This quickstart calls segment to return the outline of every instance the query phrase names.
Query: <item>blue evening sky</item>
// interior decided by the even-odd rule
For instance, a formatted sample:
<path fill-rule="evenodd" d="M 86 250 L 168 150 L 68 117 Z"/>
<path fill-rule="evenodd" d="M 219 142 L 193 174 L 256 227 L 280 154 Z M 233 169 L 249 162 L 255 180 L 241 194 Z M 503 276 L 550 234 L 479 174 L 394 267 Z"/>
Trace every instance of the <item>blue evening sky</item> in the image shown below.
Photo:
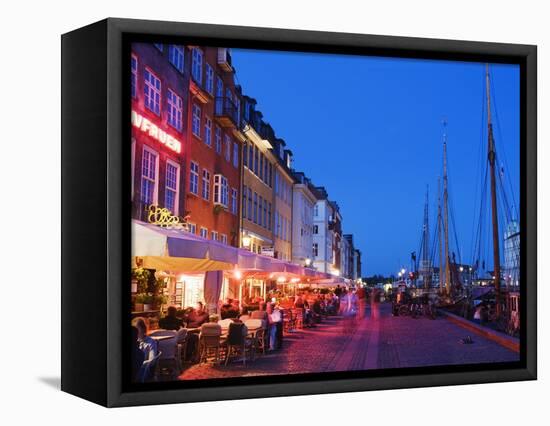
<path fill-rule="evenodd" d="M 486 146 L 483 115 L 485 64 L 454 62 L 233 49 L 232 57 L 243 92 L 259 101 L 257 107 L 294 154 L 294 168 L 305 172 L 317 186 L 326 186 L 330 198 L 341 206 L 344 232 L 354 234 L 355 244 L 363 252 L 363 275 L 396 273 L 402 265 L 410 267 L 410 252 L 419 250 L 426 184 L 430 187 L 430 227 L 434 228 L 438 177 L 442 172 L 442 118 L 447 120 L 450 195 L 463 262 L 470 262 L 474 217 L 478 217 L 481 145 Z M 519 196 L 519 66 L 492 64 L 491 68 L 499 127 L 494 119 L 497 148 L 509 179 L 513 182 L 515 201 Z"/>

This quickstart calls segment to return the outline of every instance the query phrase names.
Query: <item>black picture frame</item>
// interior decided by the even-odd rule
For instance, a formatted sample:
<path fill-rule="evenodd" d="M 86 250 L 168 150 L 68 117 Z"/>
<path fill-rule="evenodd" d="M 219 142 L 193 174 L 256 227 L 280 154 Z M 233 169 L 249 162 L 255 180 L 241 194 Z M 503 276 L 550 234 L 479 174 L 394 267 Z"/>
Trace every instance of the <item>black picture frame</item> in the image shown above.
<path fill-rule="evenodd" d="M 62 390 L 108 407 L 183 402 L 296 395 L 526 380 L 537 378 L 537 171 L 537 46 L 367 35 L 110 18 L 62 35 L 62 382 Z M 182 39 L 202 41 L 206 44 L 265 49 L 321 52 L 500 63 L 516 63 L 520 65 L 521 179 L 521 262 L 522 298 L 521 362 L 512 366 L 494 365 L 490 368 L 467 366 L 400 369 L 398 374 L 381 371 L 364 376 L 356 373 L 354 377 L 338 374 L 313 377 L 287 376 L 277 379 L 210 383 L 181 388 L 178 384 L 136 388 L 127 385 L 124 372 L 126 331 L 122 324 L 127 324 L 130 251 L 129 146 L 124 141 L 129 139 L 128 104 L 129 42 L 139 40 L 163 40 Z"/>

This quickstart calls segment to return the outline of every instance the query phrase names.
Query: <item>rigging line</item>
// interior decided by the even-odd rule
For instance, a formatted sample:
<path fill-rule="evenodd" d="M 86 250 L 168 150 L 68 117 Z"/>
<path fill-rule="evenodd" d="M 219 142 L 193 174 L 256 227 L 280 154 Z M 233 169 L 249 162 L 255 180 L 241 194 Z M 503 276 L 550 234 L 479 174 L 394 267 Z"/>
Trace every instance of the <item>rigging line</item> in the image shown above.
<path fill-rule="evenodd" d="M 506 153 L 504 141 L 504 134 L 501 129 L 500 121 L 498 112 L 498 108 L 496 98 L 496 92 L 493 79 L 490 79 L 490 82 L 492 91 L 493 103 L 492 103 L 495 114 L 499 136 L 499 139 L 496 143 L 498 146 L 497 152 L 502 152 L 503 159 L 506 170 L 511 170 L 509 164 Z M 512 184 L 511 178 L 507 172 L 508 181 L 510 192 L 515 207 L 516 206 L 517 198 L 516 199 L 514 188 Z M 502 141 L 502 143 L 499 142 Z"/>
<path fill-rule="evenodd" d="M 458 255 L 460 263 L 461 263 L 461 255 L 459 243 L 457 233 L 457 229 L 456 225 L 454 212 L 454 208 L 452 208 L 452 200 L 451 203 L 451 221 L 453 232 L 455 244 L 456 251 Z"/>
<path fill-rule="evenodd" d="M 481 196 L 483 189 L 481 185 L 485 162 L 483 161 L 486 156 L 484 156 L 484 135 L 486 127 L 485 124 L 485 116 L 486 104 L 485 100 L 486 92 L 484 85 L 485 77 L 484 79 L 485 71 L 484 67 L 481 67 L 481 74 L 480 82 L 481 94 L 481 106 L 480 129 L 479 134 L 480 139 L 478 147 L 478 154 L 476 171 L 475 192 L 474 200 L 476 200 L 472 216 L 470 251 L 470 255 L 474 258 L 475 256 L 477 232 L 477 223 L 476 219 L 478 216 L 476 213 L 478 200 L 481 207 L 482 200 Z"/>
<path fill-rule="evenodd" d="M 485 167 L 485 173 L 484 180 L 482 188 L 482 193 L 480 203 L 477 232 L 476 233 L 476 239 L 475 256 L 477 261 L 481 260 L 483 243 L 483 239 L 484 219 L 485 217 L 483 213 L 486 211 L 487 191 L 488 169 L 489 168 Z"/>

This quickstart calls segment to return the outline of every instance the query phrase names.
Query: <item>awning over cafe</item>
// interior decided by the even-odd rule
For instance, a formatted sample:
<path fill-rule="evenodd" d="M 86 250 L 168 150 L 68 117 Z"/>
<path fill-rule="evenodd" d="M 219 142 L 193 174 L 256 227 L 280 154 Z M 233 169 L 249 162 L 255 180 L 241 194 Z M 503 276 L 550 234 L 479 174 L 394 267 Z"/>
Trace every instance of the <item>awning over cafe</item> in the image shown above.
<path fill-rule="evenodd" d="M 294 264 L 234 247 L 215 241 L 206 239 L 184 231 L 167 229 L 140 221 L 132 220 L 132 251 L 134 264 L 146 268 L 178 272 L 188 272 L 229 271 L 238 269 L 245 273 L 265 274 L 266 278 L 273 274 L 283 274 L 289 277 L 302 277 L 314 279 L 335 279 L 332 275 Z"/>
<path fill-rule="evenodd" d="M 174 271 L 201 272 L 233 269 L 238 262 L 238 249 L 224 244 L 204 239 L 182 231 L 164 229 L 160 227 L 133 220 L 132 225 L 132 251 L 134 263 L 146 268 Z"/>

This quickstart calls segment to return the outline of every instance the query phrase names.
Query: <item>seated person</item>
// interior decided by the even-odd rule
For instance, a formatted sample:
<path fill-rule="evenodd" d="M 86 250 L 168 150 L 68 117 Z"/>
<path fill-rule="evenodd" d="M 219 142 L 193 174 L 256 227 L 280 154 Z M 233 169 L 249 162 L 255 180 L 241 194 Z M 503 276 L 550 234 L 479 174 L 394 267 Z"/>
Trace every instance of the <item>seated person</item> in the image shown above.
<path fill-rule="evenodd" d="M 139 334 L 138 328 L 132 325 L 132 330 L 131 334 L 132 338 L 132 355 L 131 353 L 132 361 L 132 380 L 140 381 L 140 375 L 141 369 L 145 360 L 145 355 L 141 350 L 139 346 L 139 342 L 138 338 Z"/>
<path fill-rule="evenodd" d="M 136 380 L 139 382 L 145 382 L 151 380 L 154 374 L 152 362 L 158 353 L 158 346 L 156 341 L 147 335 L 147 326 L 144 318 L 138 317 L 133 320 L 132 324 L 137 330 L 137 341 L 139 350 L 142 352 L 143 358 L 143 363 L 136 375 Z"/>
<path fill-rule="evenodd" d="M 231 298 L 227 298 L 226 301 L 221 307 L 220 311 L 221 319 L 234 318 L 238 318 L 239 314 L 238 304 L 237 306 L 236 306 Z"/>
<path fill-rule="evenodd" d="M 262 320 L 263 326 L 267 326 L 268 322 L 268 313 L 266 312 L 266 308 L 267 304 L 265 302 L 261 302 L 259 305 L 259 309 L 251 312 L 250 317 L 252 319 L 258 319 Z"/>
<path fill-rule="evenodd" d="M 196 306 L 194 310 L 188 314 L 187 319 L 187 328 L 197 328 L 209 321 L 209 314 L 204 310 L 204 306 L 201 302 L 197 302 Z"/>
<path fill-rule="evenodd" d="M 177 315 L 177 310 L 174 306 L 170 306 L 167 310 L 167 315 L 159 320 L 159 326 L 161 329 L 172 330 L 179 330 L 183 325 L 183 319 L 177 318 L 176 313 Z"/>

